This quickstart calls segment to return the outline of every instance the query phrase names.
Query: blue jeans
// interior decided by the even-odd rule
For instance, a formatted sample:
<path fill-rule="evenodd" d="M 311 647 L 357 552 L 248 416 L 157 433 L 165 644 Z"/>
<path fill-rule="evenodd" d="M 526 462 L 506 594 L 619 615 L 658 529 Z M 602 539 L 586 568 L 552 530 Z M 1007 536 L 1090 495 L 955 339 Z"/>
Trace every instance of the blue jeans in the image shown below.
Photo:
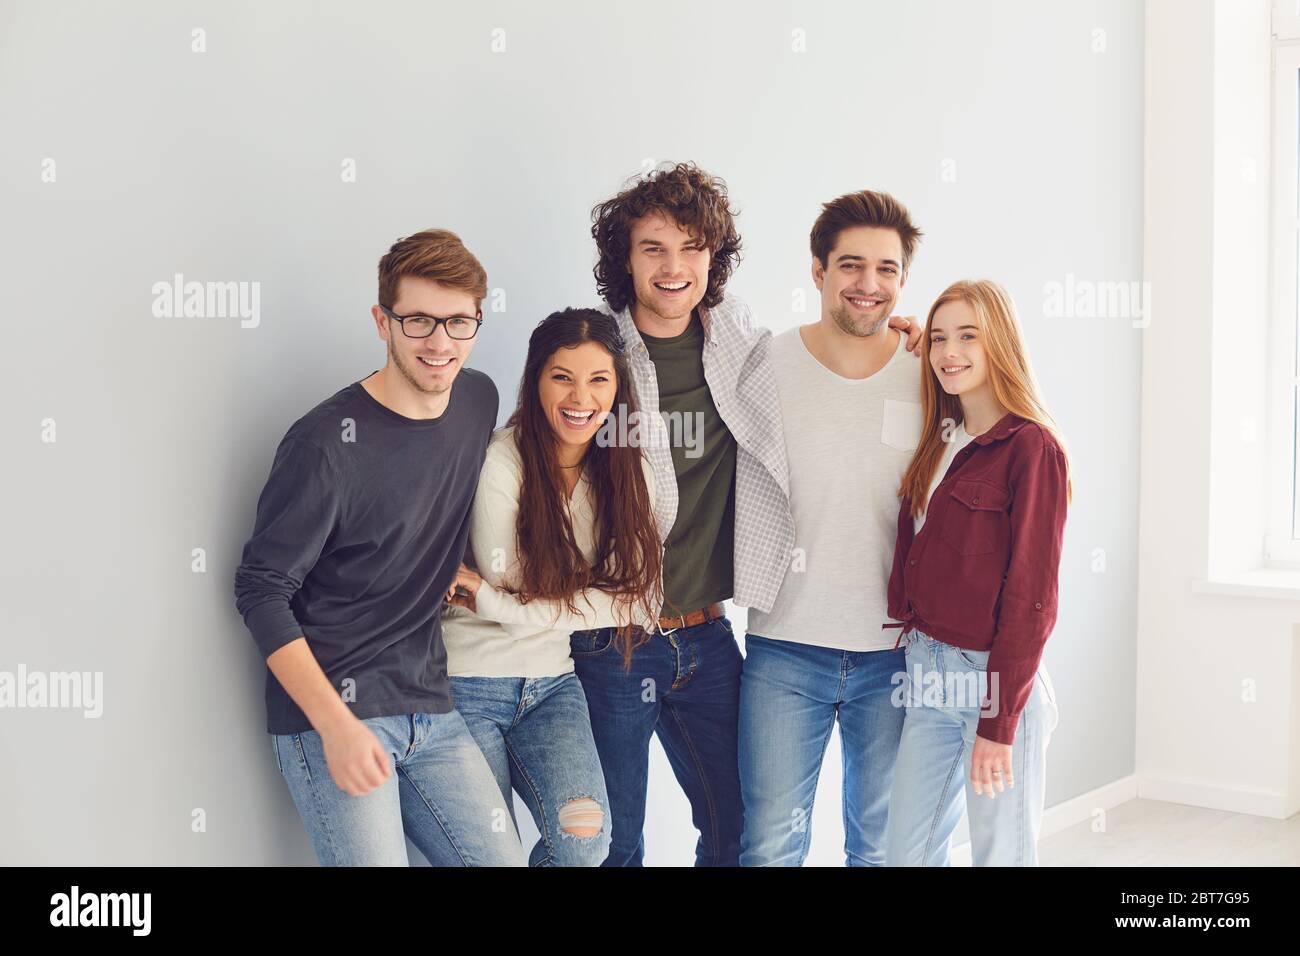
<path fill-rule="evenodd" d="M 980 702 L 988 693 L 987 652 L 961 649 L 914 630 L 905 636 L 907 675 L 903 690 L 907 706 L 892 794 L 887 837 L 887 864 L 891 866 L 946 866 L 949 862 L 949 840 L 965 809 L 968 816 L 973 863 L 977 866 L 1035 866 L 1044 803 L 1046 751 L 1059 717 L 1054 690 L 1045 666 L 1040 665 L 1028 703 L 1022 713 L 1012 747 L 1013 785 L 994 797 L 974 795 L 970 782 L 971 755 L 980 715 Z"/>
<path fill-rule="evenodd" d="M 381 786 L 361 797 L 352 797 L 337 787 L 329 773 L 320 734 L 315 730 L 271 737 L 274 754 L 322 866 L 409 866 L 405 837 L 410 839 L 433 866 L 522 866 L 524 861 L 519 839 L 492 772 L 458 712 L 420 713 L 363 719 L 387 751 L 394 771 Z"/>
<path fill-rule="evenodd" d="M 604 779 L 591 729 L 585 697 L 577 675 L 573 674 L 538 679 L 452 676 L 451 681 L 453 700 L 492 770 L 503 798 L 513 811 L 512 789 L 519 793 L 531 812 L 541 837 L 530 853 L 531 866 L 600 866 L 608 853 L 611 830 Z"/>
<path fill-rule="evenodd" d="M 593 733 L 604 772 L 612 816 L 612 844 L 605 866 L 640 866 L 644 855 L 643 827 L 646 803 L 650 738 L 657 733 L 676 777 L 691 805 L 693 822 L 699 833 L 695 854 L 697 866 L 737 866 L 743 817 L 737 762 L 738 704 L 742 659 L 728 619 L 722 618 L 704 624 L 655 635 L 635 651 L 630 671 L 625 671 L 622 656 L 612 639 L 613 628 L 579 631 L 571 634 L 571 653 L 587 699 Z"/>
<path fill-rule="evenodd" d="M 893 770 L 903 726 L 904 709 L 891 699 L 895 676 L 903 669 L 903 650 L 855 652 L 766 638 L 747 634 L 740 707 L 740 771 L 746 817 L 740 862 L 745 866 L 802 866 L 809 849 L 814 796 L 825 750 L 837 718 L 840 726 L 843 767 L 842 813 L 844 822 L 846 863 L 850 866 L 884 865 L 885 831 Z"/>

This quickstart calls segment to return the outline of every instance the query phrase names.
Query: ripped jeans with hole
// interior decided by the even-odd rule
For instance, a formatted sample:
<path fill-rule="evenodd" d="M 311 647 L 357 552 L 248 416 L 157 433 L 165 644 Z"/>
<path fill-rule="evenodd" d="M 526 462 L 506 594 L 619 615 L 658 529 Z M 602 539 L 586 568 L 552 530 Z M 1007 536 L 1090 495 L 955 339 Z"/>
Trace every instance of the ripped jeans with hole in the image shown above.
<path fill-rule="evenodd" d="M 577 676 L 571 673 L 553 677 L 531 678 L 451 676 L 451 692 L 456 707 L 482 751 L 513 814 L 512 790 L 519 795 L 531 814 L 540 836 L 529 856 L 530 866 L 599 866 L 609 853 L 611 829 L 604 777 L 592 733 L 585 694 Z"/>

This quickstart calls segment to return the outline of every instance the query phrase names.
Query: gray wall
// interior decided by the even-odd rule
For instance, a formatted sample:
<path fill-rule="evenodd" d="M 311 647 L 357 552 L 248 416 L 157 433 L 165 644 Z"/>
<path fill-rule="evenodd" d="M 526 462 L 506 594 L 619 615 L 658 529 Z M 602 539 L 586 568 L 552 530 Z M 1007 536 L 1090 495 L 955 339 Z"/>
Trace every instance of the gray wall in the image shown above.
<path fill-rule="evenodd" d="M 10 774 L 0 792 L 0 863 L 300 863 L 314 860 L 263 733 L 262 664 L 233 607 L 231 579 L 276 442 L 296 416 L 384 361 L 369 318 L 377 259 L 393 239 L 433 224 L 457 229 L 506 295 L 473 355 L 511 404 L 529 330 L 550 309 L 594 300 L 589 209 L 649 160 L 691 158 L 726 178 L 739 205 L 747 256 L 731 286 L 775 332 L 816 318 L 806 239 L 819 202 L 859 187 L 887 189 L 906 201 L 926 233 L 902 306 L 919 317 L 947 282 L 970 274 L 997 277 L 1018 297 L 1039 377 L 1072 445 L 1076 490 L 1062 571 L 1062 618 L 1047 650 L 1064 718 L 1052 745 L 1049 805 L 1133 772 L 1136 503 L 1140 334 L 1127 320 L 1045 318 L 1044 285 L 1067 277 L 1114 281 L 1141 279 L 1142 7 L 1134 2 L 661 2 L 649 8 L 599 3 L 273 3 L 0 3 L 0 219 L 5 547 L 0 550 L 0 670 L 102 672 L 103 716 L 56 708 L 0 710 L 0 757 Z M 237 318 L 156 318 L 152 285 L 179 273 L 188 280 L 260 282 L 260 325 L 244 329 Z M 688 863 L 694 843 L 686 803 L 656 751 L 647 828 L 648 864 Z M 837 749 L 831 749 L 815 816 L 813 862 L 841 862 Z M 810 312 L 793 312 L 794 289 L 807 289 Z M 206 30 L 206 53 L 192 52 L 192 29 Z M 356 183 L 341 181 L 344 159 L 356 159 Z M 206 572 L 192 570 L 194 548 L 206 549 Z M 495 28 L 504 30 L 505 52 L 492 52 Z"/>

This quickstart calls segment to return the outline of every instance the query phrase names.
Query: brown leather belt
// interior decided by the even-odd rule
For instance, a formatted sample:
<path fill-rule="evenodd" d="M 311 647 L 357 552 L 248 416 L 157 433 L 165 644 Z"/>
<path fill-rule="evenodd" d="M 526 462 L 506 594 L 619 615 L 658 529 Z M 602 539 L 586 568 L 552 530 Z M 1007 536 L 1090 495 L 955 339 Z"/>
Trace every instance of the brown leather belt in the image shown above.
<path fill-rule="evenodd" d="M 682 628 L 700 625 L 725 616 L 725 605 L 719 602 L 708 606 L 682 615 L 665 616 L 658 618 L 658 626 L 661 631 L 670 631 Z"/>

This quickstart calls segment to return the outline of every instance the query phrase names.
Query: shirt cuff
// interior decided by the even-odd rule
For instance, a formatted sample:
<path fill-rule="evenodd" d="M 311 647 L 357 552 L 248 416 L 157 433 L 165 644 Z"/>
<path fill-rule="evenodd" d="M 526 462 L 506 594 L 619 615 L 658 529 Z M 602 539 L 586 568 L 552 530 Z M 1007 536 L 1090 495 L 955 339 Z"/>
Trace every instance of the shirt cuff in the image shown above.
<path fill-rule="evenodd" d="M 1013 745 L 1021 714 L 1013 715 L 999 715 L 995 717 L 985 717 L 980 719 L 977 728 L 977 735 L 984 738 L 1001 744 Z"/>
<path fill-rule="evenodd" d="M 475 608 L 473 613 L 482 618 L 499 623 L 509 623 L 509 618 L 506 605 L 512 599 L 508 596 L 503 594 L 490 584 L 487 580 L 483 580 L 475 595 Z"/>
<path fill-rule="evenodd" d="M 245 622 L 264 659 L 268 657 L 277 650 L 304 635 L 287 601 L 266 601 L 249 609 L 245 617 Z"/>

